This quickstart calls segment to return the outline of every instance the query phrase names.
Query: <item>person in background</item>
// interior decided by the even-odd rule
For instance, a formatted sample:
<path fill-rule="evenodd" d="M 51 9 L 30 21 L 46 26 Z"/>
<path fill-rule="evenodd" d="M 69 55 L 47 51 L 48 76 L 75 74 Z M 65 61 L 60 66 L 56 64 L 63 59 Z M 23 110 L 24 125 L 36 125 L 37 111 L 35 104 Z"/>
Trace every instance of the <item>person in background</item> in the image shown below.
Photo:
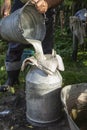
<path fill-rule="evenodd" d="M 21 65 L 21 57 L 24 49 L 30 46 L 26 45 L 25 45 L 18 43 L 14 43 L 10 42 L 9 44 L 8 42 L 8 51 L 7 49 L 5 64 L 8 77 L 5 83 L 5 84 L 0 86 L 0 91 L 4 92 L 7 91 L 10 86 L 14 86 L 14 84 L 19 84 L 19 76 Z M 32 3 L 35 4 L 36 9 L 41 13 L 43 14 L 44 13 L 46 14 L 46 18 L 47 18 L 45 22 L 46 26 L 46 34 L 44 39 L 42 43 L 43 50 L 44 54 L 51 54 L 52 52 L 53 47 L 54 43 L 54 15 L 56 15 L 55 10 L 55 8 L 64 0 L 32 0 Z M 1 8 L 1 15 L 4 17 L 8 16 L 10 13 L 11 11 L 11 13 L 22 7 L 23 7 L 24 3 L 21 2 L 21 0 L 13 0 L 11 4 L 11 0 L 4 0 L 3 4 Z M 12 8 L 11 6 L 12 4 Z"/>

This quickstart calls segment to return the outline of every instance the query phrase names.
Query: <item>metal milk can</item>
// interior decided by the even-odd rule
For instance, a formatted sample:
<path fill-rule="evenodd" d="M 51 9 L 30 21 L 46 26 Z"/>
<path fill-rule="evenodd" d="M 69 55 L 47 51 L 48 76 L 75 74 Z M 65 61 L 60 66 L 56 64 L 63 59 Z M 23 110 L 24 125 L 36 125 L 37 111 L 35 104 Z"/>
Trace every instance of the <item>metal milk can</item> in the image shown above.
<path fill-rule="evenodd" d="M 27 119 L 29 122 L 32 121 L 30 122 L 43 123 L 41 124 L 46 123 L 50 123 L 58 120 L 59 118 L 60 120 L 61 113 L 60 102 L 61 104 L 60 99 L 60 92 L 62 84 L 62 78 L 58 71 L 57 71 L 52 75 L 48 75 L 41 70 L 37 68 L 33 67 L 28 73 L 26 77 L 26 105 L 27 109 L 26 113 Z"/>
<path fill-rule="evenodd" d="M 55 66 L 53 60 L 56 58 L 52 59 L 54 58 L 50 56 L 46 56 L 47 60 L 41 61 L 40 62 L 40 66 L 38 61 L 38 66 L 34 65 L 34 61 L 32 64 L 35 66 L 31 67 L 31 68 L 27 74 L 26 79 L 26 115 L 28 122 L 32 123 L 34 125 L 46 125 L 50 123 L 52 123 L 60 119 L 62 115 L 62 108 L 60 96 L 60 93 L 62 85 L 62 77 L 58 70 L 56 68 L 55 71 L 56 72 L 51 73 L 50 74 L 50 70 L 52 72 L 52 68 L 51 66 L 50 68 L 51 59 L 53 64 L 51 64 L 55 69 Z M 30 62 L 31 65 L 31 63 L 33 58 L 30 57 L 28 60 L 28 58 L 24 61 L 25 63 Z M 47 70 L 48 71 L 45 70 L 49 68 L 49 71 Z M 48 63 L 49 61 L 49 65 L 48 67 Z M 36 63 L 36 58 L 35 61 Z M 46 65 L 47 62 L 47 67 Z M 42 69 L 41 67 L 42 64 Z M 60 65 L 59 66 L 61 69 Z"/>

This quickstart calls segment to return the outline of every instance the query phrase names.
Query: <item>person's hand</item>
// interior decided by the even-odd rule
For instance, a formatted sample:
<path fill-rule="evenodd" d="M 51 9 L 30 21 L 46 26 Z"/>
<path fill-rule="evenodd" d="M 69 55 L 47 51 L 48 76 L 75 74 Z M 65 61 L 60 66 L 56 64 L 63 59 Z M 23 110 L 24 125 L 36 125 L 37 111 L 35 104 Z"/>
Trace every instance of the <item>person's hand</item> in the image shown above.
<path fill-rule="evenodd" d="M 32 3 L 36 5 L 35 6 L 40 13 L 45 13 L 48 9 L 48 3 L 44 0 L 32 0 Z"/>
<path fill-rule="evenodd" d="M 11 6 L 11 0 L 4 0 L 4 2 L 2 6 L 1 7 L 1 16 L 5 17 L 9 15 L 10 14 Z"/>

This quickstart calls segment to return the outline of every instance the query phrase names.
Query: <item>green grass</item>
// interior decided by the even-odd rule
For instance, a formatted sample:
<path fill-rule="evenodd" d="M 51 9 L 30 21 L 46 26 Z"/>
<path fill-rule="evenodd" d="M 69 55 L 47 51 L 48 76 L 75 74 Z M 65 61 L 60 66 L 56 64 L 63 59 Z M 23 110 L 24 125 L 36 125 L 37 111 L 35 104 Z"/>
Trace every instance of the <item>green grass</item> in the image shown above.
<path fill-rule="evenodd" d="M 63 84 L 65 87 L 65 85 L 78 83 L 87 82 L 87 58 L 85 58 L 84 60 L 83 56 L 84 58 L 84 54 L 80 55 L 78 53 L 78 61 L 76 62 L 72 61 L 71 58 L 71 57 L 64 59 L 65 71 L 61 73 L 63 77 Z M 87 53 L 86 56 L 87 57 Z"/>

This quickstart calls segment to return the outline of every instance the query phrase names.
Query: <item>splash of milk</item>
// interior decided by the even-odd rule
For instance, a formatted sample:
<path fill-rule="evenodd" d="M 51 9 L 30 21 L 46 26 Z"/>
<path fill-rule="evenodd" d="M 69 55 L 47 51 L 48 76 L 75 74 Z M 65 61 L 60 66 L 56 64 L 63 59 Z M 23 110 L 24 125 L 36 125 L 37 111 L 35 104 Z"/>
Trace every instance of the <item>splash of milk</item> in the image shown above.
<path fill-rule="evenodd" d="M 36 54 L 35 54 L 37 59 L 41 60 L 45 60 L 46 58 L 43 52 L 42 45 L 41 41 L 37 40 L 29 39 L 26 38 L 27 42 L 28 42 L 33 45 L 33 46 L 35 50 Z"/>

